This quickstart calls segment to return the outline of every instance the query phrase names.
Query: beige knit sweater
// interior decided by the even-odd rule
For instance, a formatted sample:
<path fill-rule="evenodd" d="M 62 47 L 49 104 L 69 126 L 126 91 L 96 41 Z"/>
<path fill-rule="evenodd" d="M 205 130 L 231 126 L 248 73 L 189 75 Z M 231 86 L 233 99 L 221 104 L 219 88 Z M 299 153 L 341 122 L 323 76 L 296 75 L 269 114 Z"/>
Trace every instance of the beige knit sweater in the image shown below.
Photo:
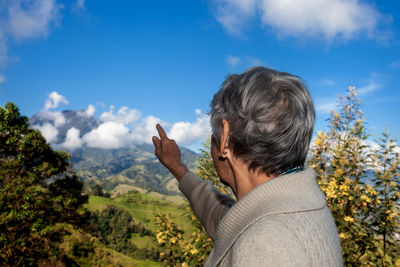
<path fill-rule="evenodd" d="M 317 185 L 314 172 L 310 167 L 301 172 L 280 176 L 264 183 L 254 189 L 237 202 L 216 190 L 210 183 L 206 182 L 191 172 L 187 172 L 180 181 L 179 188 L 188 199 L 195 213 L 214 242 L 214 247 L 206 262 L 205 266 L 315 266 L 343 266 L 339 237 L 331 214 L 326 204 L 325 197 Z"/>

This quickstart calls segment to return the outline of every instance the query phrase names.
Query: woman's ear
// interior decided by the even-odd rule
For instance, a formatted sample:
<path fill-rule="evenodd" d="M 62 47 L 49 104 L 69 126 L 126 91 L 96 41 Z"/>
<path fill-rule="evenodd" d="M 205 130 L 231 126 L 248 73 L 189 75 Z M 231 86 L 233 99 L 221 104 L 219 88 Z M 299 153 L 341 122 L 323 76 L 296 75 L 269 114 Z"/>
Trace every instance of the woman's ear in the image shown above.
<path fill-rule="evenodd" d="M 229 124 L 226 119 L 222 119 L 222 132 L 220 141 L 220 145 L 219 150 L 221 157 L 226 158 L 230 157 L 231 156 L 231 152 L 230 150 L 228 141 L 229 137 Z"/>

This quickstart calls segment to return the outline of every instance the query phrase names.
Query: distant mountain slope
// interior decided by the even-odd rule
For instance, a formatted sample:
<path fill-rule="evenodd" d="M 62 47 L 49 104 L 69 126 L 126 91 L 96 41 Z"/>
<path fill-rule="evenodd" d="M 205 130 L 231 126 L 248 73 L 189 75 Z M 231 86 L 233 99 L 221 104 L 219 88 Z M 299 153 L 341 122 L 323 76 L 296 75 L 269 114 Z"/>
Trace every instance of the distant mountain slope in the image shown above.
<path fill-rule="evenodd" d="M 154 153 L 154 147 L 150 144 L 138 144 L 116 149 L 109 149 L 93 148 L 84 146 L 69 152 L 71 153 L 71 162 L 74 170 L 82 180 L 90 185 L 96 183 L 102 185 L 105 190 L 112 190 L 121 184 L 133 185 L 151 191 L 159 192 L 165 194 L 175 194 L 178 192 L 177 185 L 174 178 L 164 166 L 160 164 Z M 60 115 L 64 116 L 65 121 L 61 126 L 57 127 L 58 133 L 58 143 L 63 142 L 68 130 L 73 127 L 80 130 L 80 137 L 98 127 L 100 123 L 95 117 L 86 115 L 84 110 L 77 111 L 69 110 L 64 110 Z M 186 148 L 181 147 L 183 161 L 190 169 L 194 170 L 196 166 L 196 161 L 200 155 Z M 54 118 L 43 113 L 37 113 L 30 120 L 30 125 L 43 125 L 47 123 L 54 124 Z"/>
<path fill-rule="evenodd" d="M 160 163 L 154 154 L 133 145 L 125 148 L 115 149 L 107 149 L 90 148 L 86 147 L 73 151 L 71 161 L 73 168 L 82 179 L 89 183 L 99 183 L 105 190 L 112 190 L 120 184 L 125 184 L 137 186 L 148 190 L 168 194 L 172 194 L 177 193 L 177 186 L 172 182 L 175 180 L 166 168 Z M 182 147 L 182 161 L 191 169 L 195 169 L 198 156 L 195 152 Z"/>

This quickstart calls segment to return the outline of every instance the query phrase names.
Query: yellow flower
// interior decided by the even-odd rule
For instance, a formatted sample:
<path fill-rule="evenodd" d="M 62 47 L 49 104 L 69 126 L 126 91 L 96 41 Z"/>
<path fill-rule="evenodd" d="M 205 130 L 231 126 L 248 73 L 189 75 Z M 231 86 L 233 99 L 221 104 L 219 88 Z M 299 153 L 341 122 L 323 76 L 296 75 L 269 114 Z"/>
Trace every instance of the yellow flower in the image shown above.
<path fill-rule="evenodd" d="M 318 146 L 322 146 L 323 144 L 322 140 L 318 138 L 315 138 L 314 141 L 315 145 Z"/>
<path fill-rule="evenodd" d="M 171 239 L 171 243 L 174 244 L 176 243 L 177 239 L 176 237 L 172 237 Z"/>
<path fill-rule="evenodd" d="M 160 257 L 164 257 L 165 253 L 163 252 L 161 252 L 160 255 Z"/>
<path fill-rule="evenodd" d="M 160 244 L 164 243 L 165 239 L 165 235 L 164 237 L 163 232 L 159 232 L 158 234 L 157 232 L 156 238 L 158 243 Z"/>
<path fill-rule="evenodd" d="M 190 251 L 190 252 L 192 255 L 197 253 L 199 251 L 195 248 L 192 248 Z"/>
<path fill-rule="evenodd" d="M 348 234 L 344 233 L 340 233 L 339 236 L 341 239 L 348 239 L 350 236 Z"/>
<path fill-rule="evenodd" d="M 339 119 L 340 115 L 337 111 L 335 114 L 334 112 L 334 119 Z"/>
<path fill-rule="evenodd" d="M 351 188 L 347 185 L 341 184 L 343 185 L 340 185 L 339 189 L 342 191 L 347 191 Z"/>
<path fill-rule="evenodd" d="M 361 196 L 361 200 L 366 201 L 368 203 L 372 202 L 371 201 L 371 198 L 367 197 L 369 196 L 363 195 Z"/>
<path fill-rule="evenodd" d="M 349 165 L 350 163 L 348 159 L 344 158 L 340 158 L 339 163 L 342 165 Z"/>
<path fill-rule="evenodd" d="M 337 170 L 336 168 L 334 175 L 338 177 L 342 176 L 345 172 L 343 169 L 339 168 Z"/>
<path fill-rule="evenodd" d="M 351 216 L 347 216 L 343 218 L 345 219 L 344 220 L 348 222 L 353 223 L 354 222 L 354 218 L 350 217 Z"/>
<path fill-rule="evenodd" d="M 397 185 L 396 184 L 394 181 L 391 181 L 389 184 L 389 186 L 393 187 Z"/>

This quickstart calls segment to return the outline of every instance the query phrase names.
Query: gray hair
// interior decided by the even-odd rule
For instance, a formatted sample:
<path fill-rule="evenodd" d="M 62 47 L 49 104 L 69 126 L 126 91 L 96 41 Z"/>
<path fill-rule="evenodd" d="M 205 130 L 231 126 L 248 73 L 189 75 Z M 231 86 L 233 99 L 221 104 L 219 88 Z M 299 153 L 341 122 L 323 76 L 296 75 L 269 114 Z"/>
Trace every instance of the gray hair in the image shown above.
<path fill-rule="evenodd" d="M 211 105 L 211 124 L 213 141 L 219 146 L 222 127 L 222 119 L 226 119 L 229 124 L 229 135 L 228 144 L 234 155 L 249 164 L 249 170 L 259 171 L 268 175 L 278 175 L 287 170 L 299 166 L 303 166 L 306 158 L 314 127 L 315 117 L 315 111 L 312 99 L 308 90 L 302 81 L 297 77 L 290 74 L 261 67 L 254 67 L 241 74 L 229 75 L 223 83 L 221 89 L 214 95 Z"/>

